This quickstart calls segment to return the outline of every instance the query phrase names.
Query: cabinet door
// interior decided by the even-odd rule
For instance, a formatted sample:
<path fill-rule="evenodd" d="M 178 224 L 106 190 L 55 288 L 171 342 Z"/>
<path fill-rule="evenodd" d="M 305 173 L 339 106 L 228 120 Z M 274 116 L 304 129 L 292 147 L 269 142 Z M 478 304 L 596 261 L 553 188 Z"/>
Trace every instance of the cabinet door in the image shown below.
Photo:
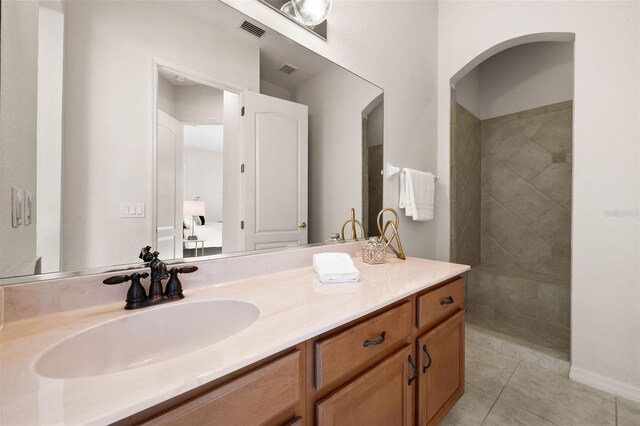
<path fill-rule="evenodd" d="M 317 426 L 340 425 L 350 426 L 359 425 L 375 426 L 404 425 L 413 424 L 413 416 L 417 368 L 412 350 L 410 346 L 395 353 L 367 371 L 353 381 L 317 403 Z"/>
<path fill-rule="evenodd" d="M 418 338 L 417 347 L 419 373 L 418 386 L 418 425 L 424 425 L 438 424 L 462 395 L 464 391 L 464 311 L 460 310 L 440 325 Z"/>

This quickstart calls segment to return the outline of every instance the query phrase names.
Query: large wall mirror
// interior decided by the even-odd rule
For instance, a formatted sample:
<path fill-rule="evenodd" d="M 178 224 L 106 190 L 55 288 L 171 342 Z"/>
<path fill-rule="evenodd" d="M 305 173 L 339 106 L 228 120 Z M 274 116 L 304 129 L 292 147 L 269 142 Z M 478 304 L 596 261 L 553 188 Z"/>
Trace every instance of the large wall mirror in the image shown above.
<path fill-rule="evenodd" d="M 165 261 L 191 260 L 325 242 L 331 233 L 338 232 L 353 206 L 367 234 L 375 235 L 375 215 L 382 207 L 383 90 L 218 1 L 95 1 L 89 0 L 1 1 L 0 130 L 0 277 L 5 283 L 34 278 L 42 279 L 138 266 L 137 254 L 142 246 L 152 245 Z"/>

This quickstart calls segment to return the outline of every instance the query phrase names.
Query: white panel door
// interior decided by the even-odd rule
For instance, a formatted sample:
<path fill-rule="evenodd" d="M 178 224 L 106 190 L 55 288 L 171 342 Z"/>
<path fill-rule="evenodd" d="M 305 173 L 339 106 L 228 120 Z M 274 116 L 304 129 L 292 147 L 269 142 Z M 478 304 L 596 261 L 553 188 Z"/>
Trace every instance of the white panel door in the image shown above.
<path fill-rule="evenodd" d="M 157 225 L 155 250 L 160 251 L 160 258 L 164 260 L 182 258 L 183 228 L 182 212 L 183 208 L 183 183 L 184 179 L 183 162 L 183 125 L 170 115 L 158 110 L 156 162 L 157 166 L 156 177 L 156 221 Z"/>
<path fill-rule="evenodd" d="M 252 92 L 243 92 L 243 102 L 245 113 L 243 118 L 245 179 L 245 227 L 244 232 L 245 250 L 307 244 L 308 238 L 307 218 L 308 210 L 308 106 Z"/>

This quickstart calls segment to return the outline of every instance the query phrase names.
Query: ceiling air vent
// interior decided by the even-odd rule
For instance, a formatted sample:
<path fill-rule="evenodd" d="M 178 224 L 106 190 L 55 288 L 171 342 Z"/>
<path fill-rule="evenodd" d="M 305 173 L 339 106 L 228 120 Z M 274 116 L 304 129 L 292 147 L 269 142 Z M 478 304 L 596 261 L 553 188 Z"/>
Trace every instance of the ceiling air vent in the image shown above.
<path fill-rule="evenodd" d="M 284 73 L 289 74 L 290 74 L 297 70 L 298 68 L 290 64 L 286 63 L 285 64 L 281 66 L 278 70 Z"/>
<path fill-rule="evenodd" d="M 264 35 L 266 31 L 255 25 L 245 20 L 241 25 L 240 28 L 246 31 L 259 38 L 263 36 Z"/>

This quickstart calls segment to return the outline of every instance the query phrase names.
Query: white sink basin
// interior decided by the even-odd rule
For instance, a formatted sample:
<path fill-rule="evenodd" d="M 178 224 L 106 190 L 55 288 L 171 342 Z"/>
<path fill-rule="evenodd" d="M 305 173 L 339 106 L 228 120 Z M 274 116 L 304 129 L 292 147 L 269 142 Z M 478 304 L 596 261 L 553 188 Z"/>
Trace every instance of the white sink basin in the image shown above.
<path fill-rule="evenodd" d="M 213 300 L 190 302 L 182 301 L 142 310 L 98 325 L 71 336 L 53 345 L 43 352 L 35 361 L 33 367 L 37 374 L 50 378 L 77 378 L 109 374 L 145 366 L 188 353 L 220 341 L 246 328 L 258 319 L 260 312 L 256 306 L 247 302 L 228 300 Z"/>

